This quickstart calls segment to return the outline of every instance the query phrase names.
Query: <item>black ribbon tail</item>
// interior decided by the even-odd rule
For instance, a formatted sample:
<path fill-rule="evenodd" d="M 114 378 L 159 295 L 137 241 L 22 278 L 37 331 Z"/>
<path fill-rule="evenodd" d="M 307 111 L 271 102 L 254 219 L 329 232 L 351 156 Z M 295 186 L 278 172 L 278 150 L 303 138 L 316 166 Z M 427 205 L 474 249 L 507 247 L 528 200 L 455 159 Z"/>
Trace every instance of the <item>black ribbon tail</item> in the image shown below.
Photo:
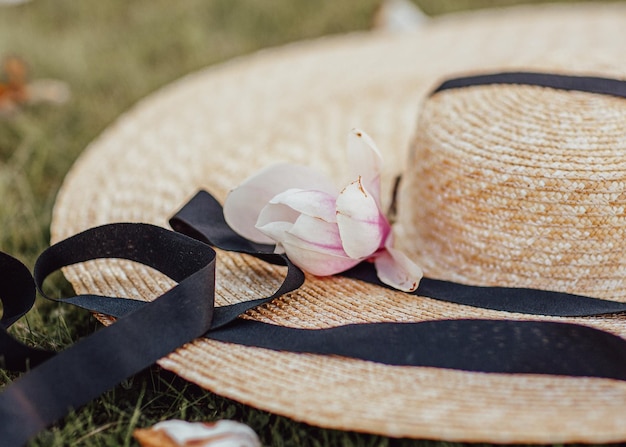
<path fill-rule="evenodd" d="M 626 344 L 623 339 L 609 333 L 584 326 L 564 323 L 502 320 L 443 320 L 414 323 L 378 323 L 346 325 L 324 329 L 302 329 L 279 326 L 248 320 L 239 320 L 235 323 L 208 333 L 207 337 L 216 340 L 269 349 L 293 352 L 344 356 L 391 365 L 433 367 L 488 373 L 563 375 L 581 377 L 593 377 L 626 380 Z"/>

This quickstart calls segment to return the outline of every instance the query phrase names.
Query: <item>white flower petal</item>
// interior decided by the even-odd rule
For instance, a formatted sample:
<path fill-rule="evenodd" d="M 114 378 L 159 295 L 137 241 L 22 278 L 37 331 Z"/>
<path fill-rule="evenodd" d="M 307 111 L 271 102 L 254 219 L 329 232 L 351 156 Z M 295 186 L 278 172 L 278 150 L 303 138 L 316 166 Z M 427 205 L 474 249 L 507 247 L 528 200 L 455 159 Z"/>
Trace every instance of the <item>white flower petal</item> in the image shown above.
<path fill-rule="evenodd" d="M 332 194 L 337 194 L 336 188 L 330 179 L 324 174 L 307 167 L 282 163 L 271 166 L 244 181 L 240 186 L 230 192 L 224 204 L 224 216 L 229 226 L 242 236 L 255 242 L 264 243 L 272 243 L 269 238 L 255 228 L 260 212 L 270 200 L 278 194 L 291 188 L 312 189 Z"/>
<path fill-rule="evenodd" d="M 306 272 L 310 273 L 317 276 L 327 276 L 339 273 L 349 269 L 356 265 L 361 261 L 329 252 L 323 252 L 317 251 L 317 246 L 312 249 L 306 248 L 307 244 L 294 237 L 288 238 L 282 243 L 286 254 L 292 262 Z"/>
<path fill-rule="evenodd" d="M 312 190 L 290 189 L 272 198 L 270 204 L 280 204 L 285 205 L 300 213 L 332 223 L 336 222 L 336 213 L 335 209 L 336 195 L 332 195 L 322 191 Z"/>
<path fill-rule="evenodd" d="M 269 203 L 263 207 L 258 216 L 255 226 L 259 230 L 268 223 L 275 222 L 286 222 L 292 224 L 296 221 L 300 213 L 287 206 L 282 204 Z"/>
<path fill-rule="evenodd" d="M 344 252 L 338 230 L 337 225 L 305 215 L 301 215 L 290 229 L 283 233 L 280 243 L 286 254 L 293 263 L 307 272 L 319 276 L 332 275 L 346 270 L 356 265 L 359 261 L 348 257 Z"/>
<path fill-rule="evenodd" d="M 352 174 L 350 178 L 354 178 L 361 176 L 363 185 L 374 197 L 376 202 L 380 207 L 380 179 L 382 170 L 383 160 L 382 156 L 380 152 L 372 138 L 360 129 L 352 129 L 348 137 L 348 160 L 350 169 Z"/>
<path fill-rule="evenodd" d="M 278 244 L 285 239 L 285 234 L 293 227 L 293 223 L 281 221 L 275 221 L 273 222 L 269 222 L 262 226 L 257 227 L 261 232 L 271 239 L 274 243 Z"/>
<path fill-rule="evenodd" d="M 389 225 L 380 211 L 374 198 L 364 187 L 359 179 L 351 183 L 342 191 L 337 199 L 337 224 L 345 252 L 352 258 L 361 258 L 368 257 L 381 247 L 382 242 L 389 232 Z"/>
<path fill-rule="evenodd" d="M 149 431 L 164 431 L 170 439 L 178 445 L 196 445 L 200 447 L 232 447 L 236 446 L 241 447 L 260 447 L 261 445 L 257 435 L 249 426 L 235 421 L 227 420 L 222 420 L 212 423 L 190 422 L 179 420 L 168 420 L 155 424 Z"/>
<path fill-rule="evenodd" d="M 378 277 L 383 283 L 402 291 L 409 292 L 416 290 L 423 275 L 422 269 L 405 255 L 404 253 L 391 247 L 386 247 L 386 250 L 377 255 L 374 260 L 375 265 Z"/>
<path fill-rule="evenodd" d="M 288 232 L 290 238 L 284 240 L 291 244 L 298 247 L 323 253 L 327 253 L 336 256 L 346 256 L 337 224 L 329 223 L 319 219 L 301 214 Z"/>
<path fill-rule="evenodd" d="M 361 261 L 350 258 L 332 255 L 333 254 L 323 253 L 294 246 L 288 243 L 284 243 L 284 248 L 287 255 L 292 262 L 303 270 L 317 276 L 328 276 L 343 272 L 357 265 Z"/>

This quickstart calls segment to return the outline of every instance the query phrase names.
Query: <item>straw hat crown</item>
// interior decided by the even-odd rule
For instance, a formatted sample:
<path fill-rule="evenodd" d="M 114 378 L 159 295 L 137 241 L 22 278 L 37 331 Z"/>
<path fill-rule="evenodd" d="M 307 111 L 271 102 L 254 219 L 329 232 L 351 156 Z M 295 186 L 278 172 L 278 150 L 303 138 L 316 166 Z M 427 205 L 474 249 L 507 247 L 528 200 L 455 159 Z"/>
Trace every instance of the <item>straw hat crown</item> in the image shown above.
<path fill-rule="evenodd" d="M 480 285 L 500 285 L 557 290 L 626 302 L 626 193 L 626 99 L 607 95 L 527 85 L 502 85 L 495 84 L 440 91 L 426 99 L 412 146 L 412 152 L 401 195 L 399 221 L 408 234 L 407 249 L 422 263 L 427 275 Z"/>

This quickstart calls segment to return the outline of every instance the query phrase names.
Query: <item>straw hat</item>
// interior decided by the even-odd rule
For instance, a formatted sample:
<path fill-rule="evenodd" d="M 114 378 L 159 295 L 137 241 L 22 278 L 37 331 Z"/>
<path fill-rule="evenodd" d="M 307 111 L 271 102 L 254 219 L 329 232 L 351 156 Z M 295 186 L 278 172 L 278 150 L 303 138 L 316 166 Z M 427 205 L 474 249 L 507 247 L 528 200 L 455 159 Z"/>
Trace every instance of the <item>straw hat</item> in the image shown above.
<path fill-rule="evenodd" d="M 307 164 L 341 177 L 346 135 L 352 127 L 361 127 L 375 139 L 385 158 L 384 196 L 388 205 L 394 176 L 405 171 L 426 182 L 414 193 L 401 193 L 400 222 L 424 241 L 423 247 L 410 247 L 428 275 L 473 283 L 551 286 L 550 278 L 562 278 L 564 267 L 550 264 L 537 253 L 555 254 L 554 247 L 534 246 L 530 262 L 523 263 L 528 236 L 523 222 L 535 214 L 538 219 L 550 213 L 526 208 L 508 218 L 521 228 L 493 227 L 498 238 L 520 235 L 507 249 L 520 254 L 507 266 L 486 277 L 487 266 L 500 266 L 508 255 L 489 244 L 490 259 L 476 257 L 476 248 L 485 241 L 476 229 L 501 224 L 496 215 L 477 214 L 489 200 L 481 196 L 481 205 L 447 201 L 435 189 L 455 178 L 460 180 L 450 194 L 479 189 L 478 176 L 505 201 L 519 185 L 504 178 L 497 166 L 525 165 L 529 183 L 541 178 L 559 178 L 557 163 L 539 149 L 551 145 L 552 134 L 518 140 L 526 152 L 518 154 L 515 133 L 481 124 L 505 106 L 532 103 L 532 115 L 507 116 L 507 126 L 516 130 L 543 124 L 543 113 L 556 109 L 565 114 L 585 104 L 597 105 L 624 130 L 626 121 L 625 101 L 576 92 L 551 92 L 528 86 L 490 86 L 441 93 L 427 99 L 427 94 L 445 78 L 471 73 L 510 70 L 553 72 L 626 78 L 623 44 L 626 40 L 626 4 L 528 7 L 455 15 L 433 20 L 416 33 L 397 35 L 370 33 L 326 38 L 262 52 L 192 74 L 143 100 L 94 141 L 70 171 L 57 199 L 51 228 L 54 242 L 90 227 L 108 222 L 138 221 L 167 226 L 167 219 L 199 189 L 207 189 L 223 201 L 228 191 L 252 174 L 277 160 Z M 399 367 L 337 357 L 271 351 L 200 339 L 159 360 L 161 366 L 220 395 L 263 409 L 323 427 L 431 439 L 498 442 L 606 442 L 626 440 L 623 411 L 626 400 L 626 382 L 606 379 L 535 375 L 490 374 L 421 367 Z M 434 320 L 456 318 L 538 319 L 564 321 L 558 318 L 524 315 L 474 308 L 401 293 L 341 277 L 309 278 L 302 288 L 247 314 L 255 320 L 293 327 L 320 328 L 358 322 Z M 65 271 L 78 293 L 117 294 L 149 300 L 164 292 L 172 283 L 148 269 L 121 261 L 108 260 L 81 264 Z M 248 300 L 272 293 L 279 282 L 281 269 L 244 255 L 219 252 L 216 305 Z M 622 160 L 611 165 L 598 165 L 608 148 L 621 156 L 626 145 L 623 135 L 609 131 L 609 137 L 597 139 L 588 165 L 579 157 L 561 170 L 572 174 L 562 182 L 583 182 L 595 173 L 624 172 Z M 605 285 L 554 283 L 559 287 L 626 302 L 619 259 L 598 259 L 597 263 L 610 265 Z M 468 237 L 468 244 L 445 244 L 431 237 L 430 222 L 449 232 L 456 217 L 436 218 L 435 208 L 442 206 L 449 212 L 474 216 L 455 237 Z M 592 326 L 626 338 L 626 321 L 623 316 L 571 318 L 566 321 Z M 547 188 L 535 199 L 539 205 L 566 208 L 575 197 L 559 198 Z M 573 266 L 577 275 L 606 277 L 582 262 Z M 510 147 L 508 157 L 496 158 L 490 152 L 495 145 Z M 593 127 L 574 132 L 573 139 L 593 129 L 602 116 L 592 116 Z M 596 250 L 601 238 L 575 249 Z M 448 160 L 449 170 L 440 170 L 441 155 Z M 419 126 L 417 122 L 421 104 L 424 108 Z M 433 200 L 434 205 L 410 207 Z M 423 218 L 423 226 L 410 227 Z M 471 166 L 460 161 L 475 160 Z"/>

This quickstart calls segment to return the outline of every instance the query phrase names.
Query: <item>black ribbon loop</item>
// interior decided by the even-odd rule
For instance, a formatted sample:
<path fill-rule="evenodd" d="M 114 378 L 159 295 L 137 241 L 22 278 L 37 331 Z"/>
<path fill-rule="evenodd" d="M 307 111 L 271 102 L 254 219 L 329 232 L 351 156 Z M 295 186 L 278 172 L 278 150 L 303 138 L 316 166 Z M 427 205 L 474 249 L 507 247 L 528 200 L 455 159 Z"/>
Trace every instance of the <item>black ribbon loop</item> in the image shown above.
<path fill-rule="evenodd" d="M 0 438 L 5 446 L 21 445 L 46 426 L 64 416 L 67 412 L 84 404 L 188 342 L 201 336 L 211 329 L 226 325 L 248 310 L 299 287 L 304 282 L 304 273 L 285 258 L 269 253 L 260 253 L 288 266 L 287 278 L 275 293 L 268 297 L 214 309 L 215 252 L 204 242 L 151 225 L 122 223 L 93 228 L 49 247 L 37 260 L 34 271 L 34 280 L 25 266 L 7 255 L 0 257 L 9 280 L 2 283 L 7 289 L 2 295 L 5 312 L 0 323 L 3 329 L 0 333 L 0 352 L 6 369 L 22 371 L 40 365 L 4 389 L 0 396 Z M 126 259 L 149 266 L 180 283 L 151 303 L 126 298 L 85 294 L 59 300 L 47 296 L 42 288 L 47 276 L 65 266 L 100 258 Z M 33 307 L 36 287 L 48 299 L 69 303 L 93 311 L 120 318 L 117 322 L 57 354 L 23 345 L 3 330 Z"/>
<path fill-rule="evenodd" d="M 179 284 L 152 302 L 142 304 L 140 309 L 132 311 L 112 325 L 80 341 L 41 364 L 6 387 L 0 395 L 0 439 L 3 446 L 19 446 L 48 425 L 64 416 L 71 409 L 82 405 L 186 343 L 204 334 L 210 327 L 213 315 L 215 253 L 209 246 L 182 235 L 155 226 L 136 224 L 120 224 L 94 228 L 49 248 L 38 261 L 36 268 L 37 285 L 41 286 L 46 276 L 59 268 L 78 262 L 101 257 L 116 257 L 138 261 L 171 275 Z M 114 308 L 115 297 L 105 301 Z M 80 298 L 86 302 L 91 296 L 84 295 Z"/>
<path fill-rule="evenodd" d="M 111 297 L 88 294 L 57 300 L 47 295 L 43 290 L 43 284 L 47 276 L 65 266 L 96 259 L 112 258 L 125 259 L 149 266 L 164 274 L 175 281 L 180 282 L 205 266 L 215 258 L 213 250 L 193 239 L 152 225 L 142 224 L 120 223 L 93 228 L 71 237 L 52 246 L 43 252 L 37 260 L 34 269 L 34 277 L 36 285 L 42 296 L 50 300 L 66 302 L 85 309 L 115 317 L 120 317 L 142 307 L 146 302 L 122 297 Z"/>
<path fill-rule="evenodd" d="M 0 272 L 10 281 L 4 281 L 0 283 L 0 300 L 2 300 L 3 308 L 2 318 L 0 320 L 0 327 L 6 329 L 28 312 L 34 303 L 36 295 L 33 280 L 29 270 L 25 265 L 15 258 L 0 251 Z"/>
<path fill-rule="evenodd" d="M 35 366 L 53 356 L 53 352 L 28 346 L 14 339 L 7 331 L 10 326 L 29 311 L 35 301 L 36 294 L 33 279 L 27 267 L 18 260 L 0 251 L 0 271 L 6 280 L 0 282 L 0 299 L 2 303 L 3 314 L 0 320 L 0 367 L 14 371 L 24 371 Z"/>

